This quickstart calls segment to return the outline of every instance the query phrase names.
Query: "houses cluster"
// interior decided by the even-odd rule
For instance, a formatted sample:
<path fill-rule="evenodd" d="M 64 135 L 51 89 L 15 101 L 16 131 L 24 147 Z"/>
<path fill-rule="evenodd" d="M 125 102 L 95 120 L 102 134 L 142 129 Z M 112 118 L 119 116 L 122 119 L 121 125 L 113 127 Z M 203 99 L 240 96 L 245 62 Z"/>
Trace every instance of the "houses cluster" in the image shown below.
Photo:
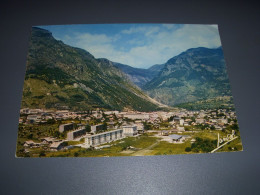
<path fill-rule="evenodd" d="M 85 139 L 83 146 L 86 147 L 96 146 L 124 138 L 128 136 L 135 136 L 144 133 L 144 123 L 152 125 L 152 128 L 162 130 L 161 135 L 173 136 L 171 139 L 177 142 L 183 138 L 183 136 L 176 135 L 171 133 L 181 132 L 185 131 L 185 127 L 194 127 L 202 124 L 208 128 L 212 128 L 216 130 L 221 130 L 228 126 L 233 124 L 236 117 L 235 112 L 223 109 L 213 110 L 188 111 L 184 109 L 168 112 L 159 111 L 157 112 L 144 112 L 130 111 L 126 112 L 112 111 L 102 111 L 97 109 L 96 111 L 76 112 L 65 110 L 59 110 L 33 109 L 25 108 L 20 111 L 21 114 L 18 122 L 25 124 L 35 124 L 46 123 L 50 119 L 54 121 L 72 119 L 77 119 L 83 121 L 83 123 L 75 125 L 73 122 L 60 125 L 58 129 L 59 133 L 65 133 L 66 137 L 66 140 L 58 140 L 53 138 L 47 137 L 41 139 L 41 142 L 36 142 L 29 140 L 24 143 L 24 146 L 28 148 L 43 147 L 49 150 L 59 150 L 66 146 L 66 141 L 74 141 L 83 138 Z M 100 122 L 90 126 L 90 129 L 87 129 L 86 124 L 90 124 L 93 119 Z M 108 125 L 105 128 L 104 124 Z"/>
<path fill-rule="evenodd" d="M 48 137 L 46 137 L 41 139 L 41 142 L 35 142 L 31 140 L 25 141 L 23 145 L 26 148 L 36 148 L 43 147 L 44 149 L 48 149 L 52 151 L 56 151 L 61 149 L 62 148 L 63 148 L 65 142 L 62 140 L 58 140 L 54 138 Z"/>
<path fill-rule="evenodd" d="M 102 124 L 98 125 L 91 126 L 91 132 L 86 132 L 86 129 L 82 127 L 82 128 L 67 132 L 67 139 L 72 141 L 80 138 L 84 138 L 85 140 L 84 144 L 80 145 L 85 148 L 94 147 L 103 144 L 122 139 L 129 136 L 137 136 L 138 134 L 137 126 L 135 125 L 122 126 L 122 128 L 103 131 L 103 125 Z"/>
<path fill-rule="evenodd" d="M 103 131 L 103 126 L 102 124 L 98 125 L 95 125 L 91 126 L 91 131 L 89 132 L 88 133 L 85 126 L 80 126 L 79 124 L 79 127 L 75 129 L 73 128 L 75 127 L 73 123 L 66 123 L 68 124 L 63 124 L 59 126 L 59 131 L 62 132 L 66 133 L 68 139 L 60 140 L 50 137 L 46 137 L 41 139 L 41 142 L 35 142 L 31 140 L 25 141 L 23 146 L 26 148 L 36 148 L 43 147 L 43 149 L 53 151 L 57 151 L 64 148 L 66 146 L 67 146 L 66 142 L 69 141 L 78 141 L 79 139 L 84 138 L 85 142 L 80 146 L 87 148 L 97 146 L 101 144 L 107 143 L 121 139 L 122 139 L 128 136 L 136 136 L 138 133 L 137 126 L 134 125 L 124 126 L 120 129 L 113 130 Z"/>
<path fill-rule="evenodd" d="M 58 120 L 63 120 L 80 118 L 81 116 L 81 114 L 76 113 L 78 112 L 73 112 L 66 110 L 61 110 L 53 111 L 55 110 L 38 109 L 34 109 L 24 108 L 20 110 L 20 114 L 19 123 L 31 124 L 34 123 L 46 123 L 49 119 Z"/>
<path fill-rule="evenodd" d="M 231 125 L 235 123 L 234 121 L 236 120 L 236 116 L 234 111 L 228 111 L 225 109 L 218 109 L 220 110 L 208 111 L 200 111 L 196 116 L 195 121 L 194 121 L 189 124 L 194 125 L 204 125 L 208 127 L 206 128 L 210 128 L 216 130 L 222 130 L 228 126 L 229 125 Z"/>

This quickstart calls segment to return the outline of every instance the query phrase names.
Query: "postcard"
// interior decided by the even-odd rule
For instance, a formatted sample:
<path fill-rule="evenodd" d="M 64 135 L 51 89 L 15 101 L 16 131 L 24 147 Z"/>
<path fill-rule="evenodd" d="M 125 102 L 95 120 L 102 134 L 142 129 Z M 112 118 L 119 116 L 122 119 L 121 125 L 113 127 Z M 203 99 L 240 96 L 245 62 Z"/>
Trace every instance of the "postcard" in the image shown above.
<path fill-rule="evenodd" d="M 19 121 L 16 157 L 97 157 L 165 155 L 227 152 L 243 150 L 240 133 L 220 38 L 218 29 L 218 25 L 180 24 L 85 24 L 83 25 L 63 25 L 35 26 L 31 29 Z"/>

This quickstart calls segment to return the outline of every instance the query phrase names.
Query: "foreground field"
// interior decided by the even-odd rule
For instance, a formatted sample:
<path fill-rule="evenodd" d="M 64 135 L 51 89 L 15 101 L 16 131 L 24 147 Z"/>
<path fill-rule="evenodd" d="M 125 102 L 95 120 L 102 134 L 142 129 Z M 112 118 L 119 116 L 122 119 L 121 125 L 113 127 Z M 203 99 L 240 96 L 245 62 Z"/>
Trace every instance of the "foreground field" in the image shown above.
<path fill-rule="evenodd" d="M 46 157 L 95 157 L 122 156 L 128 156 L 135 152 L 139 151 L 148 147 L 155 143 L 158 139 L 158 138 L 147 136 L 149 135 L 141 135 L 143 136 L 133 137 L 129 137 L 118 141 L 112 142 L 109 144 L 104 144 L 106 145 L 110 145 L 110 147 L 101 149 L 92 149 L 76 148 L 72 148 L 72 149 L 55 152 L 50 152 L 46 153 Z"/>
<path fill-rule="evenodd" d="M 32 157 L 99 157 L 122 156 L 135 156 L 158 155 L 167 155 L 182 154 L 203 153 L 207 153 L 211 151 L 217 147 L 217 137 L 219 132 L 220 137 L 225 137 L 227 133 L 219 131 L 203 130 L 205 131 L 201 131 L 177 133 L 185 138 L 183 140 L 175 143 L 165 141 L 167 136 L 161 136 L 160 131 L 148 133 L 134 137 L 129 137 L 116 141 L 110 143 L 104 144 L 107 147 L 100 149 L 88 148 L 88 149 L 77 146 L 77 144 L 81 144 L 85 142 L 81 141 L 72 141 L 68 142 L 69 148 L 63 149 L 59 151 L 48 151 L 41 147 L 39 148 L 29 148 L 29 156 Z M 242 144 L 240 138 L 233 141 L 226 145 L 222 148 L 218 150 L 218 152 L 233 151 L 238 151 L 242 150 Z"/>

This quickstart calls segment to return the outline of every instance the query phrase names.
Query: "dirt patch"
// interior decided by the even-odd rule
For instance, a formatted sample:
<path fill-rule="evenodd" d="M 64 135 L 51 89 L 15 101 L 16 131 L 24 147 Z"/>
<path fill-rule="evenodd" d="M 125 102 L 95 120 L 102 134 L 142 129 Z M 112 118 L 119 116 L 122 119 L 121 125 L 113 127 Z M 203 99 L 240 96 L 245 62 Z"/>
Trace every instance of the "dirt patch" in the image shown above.
<path fill-rule="evenodd" d="M 147 150 L 143 149 L 145 150 L 141 150 L 133 154 L 132 156 L 143 156 L 148 154 L 152 152 L 154 150 Z"/>
<path fill-rule="evenodd" d="M 124 154 L 129 154 L 134 153 L 134 151 L 128 150 L 120 152 Z"/>

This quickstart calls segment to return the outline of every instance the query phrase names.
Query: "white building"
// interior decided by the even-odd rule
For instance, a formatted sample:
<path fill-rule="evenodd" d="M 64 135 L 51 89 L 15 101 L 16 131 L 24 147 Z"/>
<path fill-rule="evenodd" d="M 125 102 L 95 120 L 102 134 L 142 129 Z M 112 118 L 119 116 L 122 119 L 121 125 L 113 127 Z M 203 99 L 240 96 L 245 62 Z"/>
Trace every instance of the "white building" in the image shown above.
<path fill-rule="evenodd" d="M 180 119 L 179 122 L 180 126 L 183 126 L 184 124 L 184 119 Z"/>
<path fill-rule="evenodd" d="M 203 118 L 207 115 L 203 112 L 204 111 L 200 112 L 198 116 L 201 118 Z"/>
<path fill-rule="evenodd" d="M 43 110 L 41 109 L 29 109 L 29 114 L 37 114 L 43 112 Z"/>
<path fill-rule="evenodd" d="M 23 114 L 28 114 L 29 112 L 29 108 L 22 108 L 24 109 L 20 109 L 20 113 Z"/>
<path fill-rule="evenodd" d="M 177 130 L 180 131 L 185 131 L 185 128 L 183 127 L 177 126 Z"/>
<path fill-rule="evenodd" d="M 137 134 L 138 133 L 137 128 L 137 126 L 123 126 L 123 132 L 125 136 L 133 136 Z"/>
<path fill-rule="evenodd" d="M 109 115 L 113 114 L 118 115 L 119 113 L 119 111 L 105 111 L 104 114 Z"/>
<path fill-rule="evenodd" d="M 85 143 L 87 146 L 87 147 L 100 145 L 101 144 L 107 143 L 109 142 L 118 140 L 124 138 L 123 130 L 122 129 L 118 129 L 118 130 L 109 131 L 93 135 L 86 136 L 85 139 Z"/>
<path fill-rule="evenodd" d="M 41 143 L 37 143 L 31 140 L 27 140 L 29 141 L 25 141 L 24 146 L 27 147 L 38 147 L 42 144 Z"/>
<path fill-rule="evenodd" d="M 27 118 L 28 121 L 33 122 L 40 122 L 41 120 L 41 115 L 28 115 Z"/>
<path fill-rule="evenodd" d="M 123 117 L 128 118 L 134 120 L 138 119 L 147 120 L 149 119 L 149 114 L 145 114 L 131 113 L 126 113 L 128 114 L 124 114 Z"/>
<path fill-rule="evenodd" d="M 197 118 L 196 121 L 197 124 L 201 124 L 205 122 L 205 119 L 199 118 Z"/>
<path fill-rule="evenodd" d="M 50 146 L 50 150 L 52 151 L 56 151 L 60 150 L 65 146 L 65 142 L 53 142 Z"/>
<path fill-rule="evenodd" d="M 177 142 L 179 142 L 182 137 L 181 135 L 174 134 L 170 134 L 172 135 L 169 135 L 170 139 L 172 139 L 172 141 Z"/>
<path fill-rule="evenodd" d="M 50 144 L 54 142 L 53 138 L 47 137 L 43 138 L 41 140 L 43 144 Z"/>
<path fill-rule="evenodd" d="M 138 132 L 140 129 L 140 131 L 144 130 L 144 125 L 141 123 L 135 123 L 135 124 L 137 127 Z"/>
<path fill-rule="evenodd" d="M 221 119 L 217 119 L 217 123 L 218 123 L 221 124 L 219 123 L 227 124 L 228 122 L 228 120 L 223 118 Z"/>

